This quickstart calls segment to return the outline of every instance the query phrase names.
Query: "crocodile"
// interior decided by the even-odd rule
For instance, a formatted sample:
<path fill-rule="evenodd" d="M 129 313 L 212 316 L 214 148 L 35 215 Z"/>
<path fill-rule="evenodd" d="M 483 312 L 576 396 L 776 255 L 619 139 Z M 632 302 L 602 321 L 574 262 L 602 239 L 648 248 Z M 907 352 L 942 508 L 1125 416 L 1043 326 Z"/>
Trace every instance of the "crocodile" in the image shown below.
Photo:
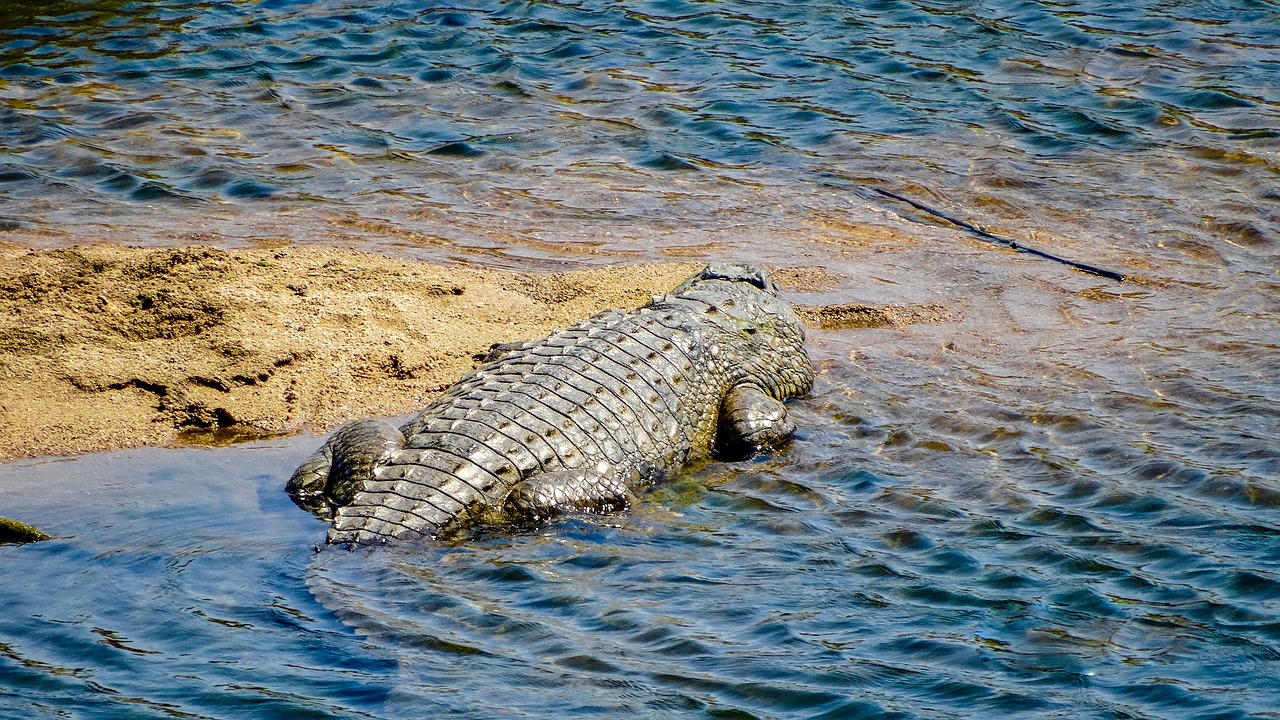
<path fill-rule="evenodd" d="M 786 443 L 795 429 L 783 401 L 809 392 L 815 372 L 804 346 L 804 326 L 764 271 L 748 265 L 710 264 L 670 292 L 633 311 L 608 310 L 541 340 L 492 346 L 488 362 L 463 377 L 401 428 L 382 420 L 359 420 L 341 427 L 295 471 L 286 488 L 295 503 L 331 523 L 327 539 L 330 544 L 367 545 L 450 537 L 479 524 L 539 524 L 566 512 L 608 513 L 625 511 L 634 501 L 636 492 L 668 478 L 692 462 L 714 458 L 734 460 Z"/>

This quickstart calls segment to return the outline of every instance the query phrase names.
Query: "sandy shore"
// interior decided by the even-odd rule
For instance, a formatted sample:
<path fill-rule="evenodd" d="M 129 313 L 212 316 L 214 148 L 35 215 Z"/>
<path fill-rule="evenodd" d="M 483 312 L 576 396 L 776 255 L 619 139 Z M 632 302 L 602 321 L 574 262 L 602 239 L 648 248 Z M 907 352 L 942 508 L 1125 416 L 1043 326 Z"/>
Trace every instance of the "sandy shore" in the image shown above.
<path fill-rule="evenodd" d="M 141 249 L 104 244 L 40 251 L 0 243 L 0 459 L 188 442 L 214 443 L 314 429 L 320 432 L 353 417 L 402 415 L 416 410 L 471 368 L 492 343 L 538 338 L 609 307 L 632 308 L 671 288 L 699 266 L 687 263 L 623 266 L 550 275 L 529 275 L 435 265 L 354 251 L 309 247 L 225 251 L 201 246 Z M 931 310 L 840 306 L 810 309 L 803 314 L 811 325 L 827 327 L 872 326 L 928 320 Z M 804 290 L 805 279 L 829 281 L 820 269 L 790 268 L 775 270 L 780 283 Z"/>
<path fill-rule="evenodd" d="M 322 430 L 351 417 L 404 414 L 419 408 L 475 364 L 474 356 L 494 343 L 539 337 L 608 307 L 633 307 L 679 282 L 697 266 L 677 263 L 535 276 L 437 266 L 364 253 L 318 248 L 225 251 L 204 247 L 136 249 L 104 244 L 38 252 L 10 245 L 0 250 L 0 459 L 189 441 L 204 442 L 294 432 L 306 426 Z"/>

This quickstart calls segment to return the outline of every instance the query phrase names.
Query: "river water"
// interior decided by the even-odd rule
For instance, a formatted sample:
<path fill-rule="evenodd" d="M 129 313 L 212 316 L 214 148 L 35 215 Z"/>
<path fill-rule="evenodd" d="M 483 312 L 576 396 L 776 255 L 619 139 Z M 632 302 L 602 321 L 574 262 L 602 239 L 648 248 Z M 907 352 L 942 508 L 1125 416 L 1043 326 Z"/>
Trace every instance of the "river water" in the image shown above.
<path fill-rule="evenodd" d="M 219 449 L 148 449 L 0 464 L 0 514 L 36 523 L 56 539 L 0 549 L 0 718 L 280 717 L 1015 718 L 1280 718 L 1280 155 L 1280 7 L 1273 2 L 866 2 L 288 2 L 259 2 L 0 2 L 0 239 L 41 247 L 102 238 L 142 245 L 322 243 L 525 271 L 669 258 L 738 259 L 809 270 L 790 298 L 804 304 L 866 302 L 943 307 L 943 321 L 882 329 L 811 329 L 810 348 L 820 371 L 814 392 L 791 406 L 802 433 L 788 450 L 750 462 L 696 467 L 619 518 L 572 518 L 538 532 L 400 550 L 314 551 L 324 528 L 283 496 L 283 479 L 320 439 L 306 436 Z M 1121 283 L 999 247 L 873 190 L 897 193 L 1031 246 L 1129 276 Z"/>

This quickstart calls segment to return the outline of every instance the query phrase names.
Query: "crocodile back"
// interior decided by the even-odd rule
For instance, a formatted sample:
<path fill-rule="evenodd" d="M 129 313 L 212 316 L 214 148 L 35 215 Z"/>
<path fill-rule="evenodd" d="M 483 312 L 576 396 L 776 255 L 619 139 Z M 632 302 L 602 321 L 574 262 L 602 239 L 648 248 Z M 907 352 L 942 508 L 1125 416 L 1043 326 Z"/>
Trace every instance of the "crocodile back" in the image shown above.
<path fill-rule="evenodd" d="M 718 339 L 721 330 L 685 308 L 644 309 L 631 313 L 609 311 L 513 352 L 468 374 L 402 429 L 407 444 L 374 469 L 372 480 L 335 514 L 330 542 L 359 542 L 417 536 L 437 536 L 498 505 L 517 482 L 538 473 L 580 469 L 604 477 L 626 476 L 636 485 L 657 482 L 668 472 L 709 451 L 715 433 L 718 405 L 733 374 Z"/>

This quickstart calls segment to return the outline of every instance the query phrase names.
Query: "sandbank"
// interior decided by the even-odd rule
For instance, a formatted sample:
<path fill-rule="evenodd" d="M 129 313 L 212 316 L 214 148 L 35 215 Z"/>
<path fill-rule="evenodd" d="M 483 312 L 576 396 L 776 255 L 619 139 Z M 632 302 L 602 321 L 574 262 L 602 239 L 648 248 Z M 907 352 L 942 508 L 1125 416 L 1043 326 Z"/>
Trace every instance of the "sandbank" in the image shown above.
<path fill-rule="evenodd" d="M 542 337 L 609 307 L 633 308 L 670 289 L 700 266 L 689 262 L 618 266 L 548 274 L 525 274 L 470 267 L 439 265 L 353 250 L 319 247 L 225 250 L 203 245 L 143 249 L 104 243 L 40 250 L 0 243 L 0 460 L 152 445 L 229 442 L 311 430 L 321 433 L 350 418 L 404 415 L 419 409 L 475 365 L 492 344 Z M 935 309 L 831 306 L 800 310 L 813 327 L 881 326 L 926 320 Z M 775 274 L 782 285 L 804 290 L 805 279 L 823 280 L 818 268 L 776 268 Z"/>

